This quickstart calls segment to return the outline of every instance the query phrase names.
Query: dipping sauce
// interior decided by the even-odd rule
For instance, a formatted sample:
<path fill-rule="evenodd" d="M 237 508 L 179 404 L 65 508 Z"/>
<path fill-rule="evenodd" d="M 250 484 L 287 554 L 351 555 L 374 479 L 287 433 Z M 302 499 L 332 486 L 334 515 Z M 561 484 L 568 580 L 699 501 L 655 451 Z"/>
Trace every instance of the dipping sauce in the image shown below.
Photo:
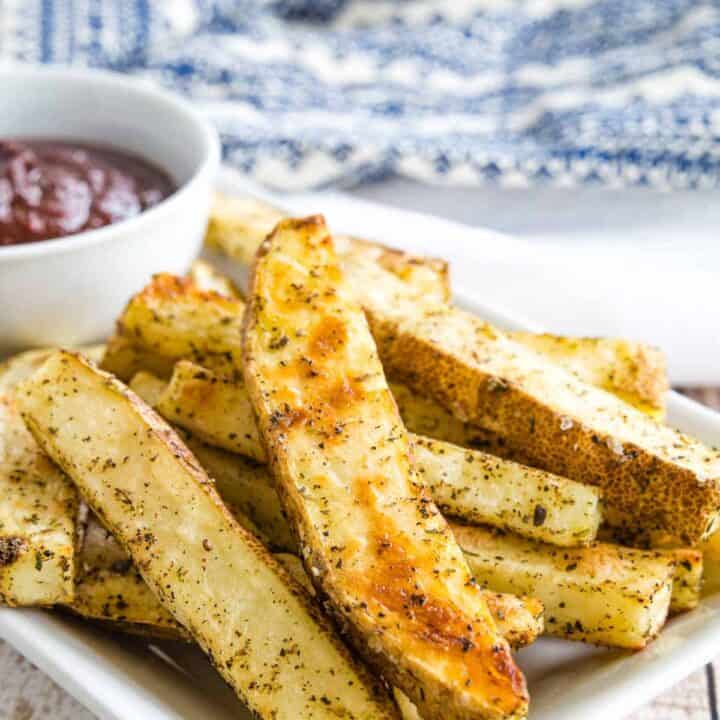
<path fill-rule="evenodd" d="M 176 189 L 167 173 L 140 158 L 115 149 L 72 142 L 45 140 L 0 140 L 0 246 L 12 245 L 54 239 L 109 225 L 136 215 L 160 202 Z"/>

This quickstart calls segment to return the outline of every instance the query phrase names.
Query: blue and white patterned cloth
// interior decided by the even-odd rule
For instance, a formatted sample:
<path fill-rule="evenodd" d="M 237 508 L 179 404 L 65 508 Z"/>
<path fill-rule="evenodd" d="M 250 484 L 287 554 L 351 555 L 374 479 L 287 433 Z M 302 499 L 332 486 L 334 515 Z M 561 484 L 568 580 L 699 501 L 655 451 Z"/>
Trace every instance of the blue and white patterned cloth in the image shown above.
<path fill-rule="evenodd" d="M 695 0 L 246 0 L 0 0 L 0 60 L 97 66 L 146 76 L 191 96 L 221 130 L 226 160 L 260 183 L 285 189 L 349 185 L 395 173 L 425 181 L 475 185 L 491 179 L 511 186 L 533 183 L 639 185 L 672 188 L 716 187 L 720 175 L 720 4 Z"/>

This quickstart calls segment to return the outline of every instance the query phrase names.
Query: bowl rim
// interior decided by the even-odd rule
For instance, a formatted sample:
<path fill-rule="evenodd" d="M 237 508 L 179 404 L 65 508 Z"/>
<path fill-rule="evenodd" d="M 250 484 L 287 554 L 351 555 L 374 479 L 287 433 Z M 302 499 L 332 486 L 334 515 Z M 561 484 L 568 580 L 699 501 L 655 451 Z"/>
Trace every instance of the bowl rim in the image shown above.
<path fill-rule="evenodd" d="M 199 131 L 204 146 L 203 158 L 191 176 L 170 195 L 156 205 L 128 218 L 97 229 L 88 230 L 64 237 L 0 247 L 0 263 L 12 260 L 22 260 L 41 255 L 53 255 L 100 244 L 122 232 L 132 233 L 145 223 L 150 222 L 184 203 L 189 195 L 209 176 L 215 176 L 219 170 L 221 156 L 219 135 L 216 129 L 183 97 L 167 90 L 149 80 L 106 70 L 57 67 L 30 67 L 20 64 L 0 66 L 0 84 L 4 76 L 27 77 L 30 83 L 35 77 L 56 76 L 77 81 L 99 81 L 116 89 L 127 89 L 166 104 L 172 111 L 190 121 Z"/>

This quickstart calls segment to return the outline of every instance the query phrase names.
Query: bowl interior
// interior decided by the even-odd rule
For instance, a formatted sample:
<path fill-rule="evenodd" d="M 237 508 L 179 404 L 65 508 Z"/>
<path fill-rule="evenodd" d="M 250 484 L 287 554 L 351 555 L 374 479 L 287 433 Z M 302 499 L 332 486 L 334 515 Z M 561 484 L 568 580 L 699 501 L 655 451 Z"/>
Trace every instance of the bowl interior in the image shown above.
<path fill-rule="evenodd" d="M 188 182 L 207 159 L 212 150 L 207 128 L 183 102 L 143 82 L 108 73 L 62 70 L 10 70 L 0 71 L 0 138 L 40 138 L 74 140 L 95 144 L 106 145 L 128 151 L 148 160 L 168 173 L 179 188 Z"/>

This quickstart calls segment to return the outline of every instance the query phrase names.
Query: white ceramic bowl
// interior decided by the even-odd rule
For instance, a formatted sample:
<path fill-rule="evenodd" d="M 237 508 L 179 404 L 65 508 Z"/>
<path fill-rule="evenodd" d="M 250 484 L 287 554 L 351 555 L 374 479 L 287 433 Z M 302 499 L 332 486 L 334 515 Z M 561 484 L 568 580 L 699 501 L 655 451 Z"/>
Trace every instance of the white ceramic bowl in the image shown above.
<path fill-rule="evenodd" d="M 200 251 L 220 155 L 216 132 L 186 101 L 139 80 L 111 73 L 62 69 L 10 69 L 0 70 L 0 137 L 65 139 L 107 145 L 136 154 L 168 172 L 179 189 L 156 206 L 126 221 L 61 239 L 11 246 L 0 246 L 0 354 L 33 346 L 72 345 L 95 341 L 106 337 L 127 300 L 156 272 L 183 273 Z"/>

